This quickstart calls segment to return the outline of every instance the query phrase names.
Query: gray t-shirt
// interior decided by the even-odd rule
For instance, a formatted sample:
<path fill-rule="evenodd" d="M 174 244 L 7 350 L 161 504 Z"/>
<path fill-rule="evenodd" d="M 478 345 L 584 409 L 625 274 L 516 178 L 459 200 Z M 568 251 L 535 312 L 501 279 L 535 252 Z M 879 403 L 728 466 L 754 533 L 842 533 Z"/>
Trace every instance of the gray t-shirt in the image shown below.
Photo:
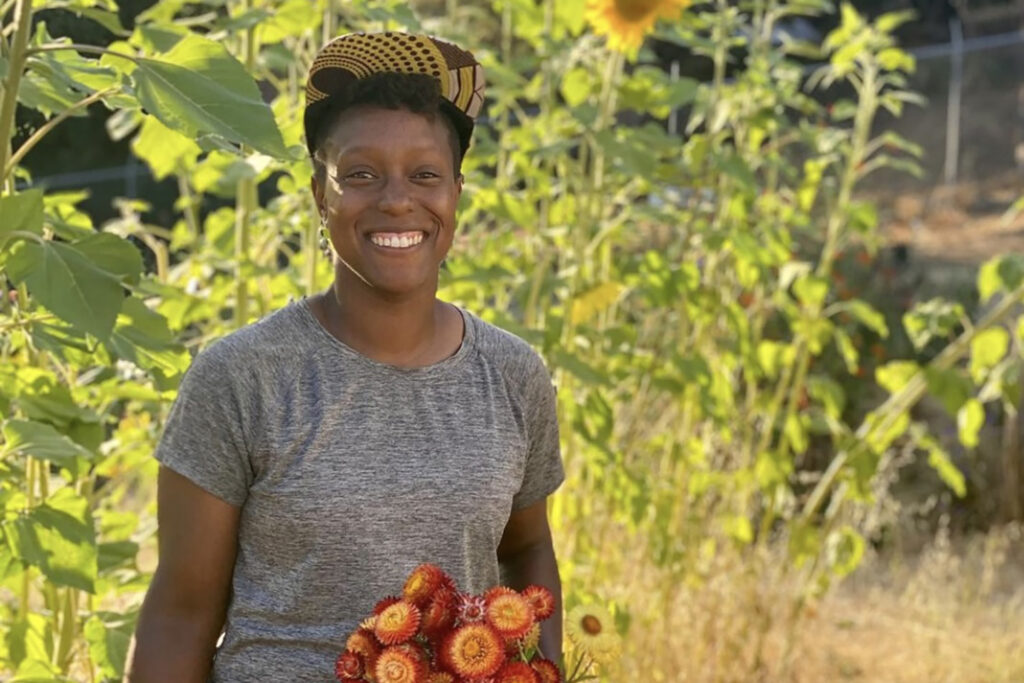
<path fill-rule="evenodd" d="M 304 299 L 228 336 L 198 355 L 184 379 L 156 454 L 158 461 L 241 510 L 238 550 L 224 640 L 215 658 L 212 681 L 334 681 L 333 665 L 346 637 L 383 597 L 400 593 L 406 576 L 418 563 L 432 562 L 447 571 L 463 591 L 480 592 L 501 582 L 495 553 L 511 511 L 541 501 L 561 484 L 564 474 L 559 450 L 553 386 L 540 358 L 524 341 L 464 311 L 464 342 L 453 356 L 425 368 L 405 369 L 373 361 L 340 342 L 320 325 Z"/>

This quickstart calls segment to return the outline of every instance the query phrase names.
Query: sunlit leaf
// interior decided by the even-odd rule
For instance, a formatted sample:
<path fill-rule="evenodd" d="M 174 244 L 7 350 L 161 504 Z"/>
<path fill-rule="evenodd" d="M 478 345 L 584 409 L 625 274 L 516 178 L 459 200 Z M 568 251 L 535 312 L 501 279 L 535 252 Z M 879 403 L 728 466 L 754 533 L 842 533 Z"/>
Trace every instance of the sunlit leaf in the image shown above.
<path fill-rule="evenodd" d="M 13 281 L 25 283 L 33 297 L 64 320 L 101 339 L 106 339 L 112 329 L 123 300 L 122 288 L 116 277 L 98 268 L 73 246 L 57 242 L 24 241 L 16 245 L 7 260 L 7 274 Z"/>
<path fill-rule="evenodd" d="M 957 415 L 958 435 L 961 442 L 966 448 L 975 448 L 978 444 L 978 433 L 985 420 L 984 408 L 978 399 L 970 398 L 959 411 Z"/>
<path fill-rule="evenodd" d="M 43 192 L 38 189 L 31 189 L 16 194 L 0 197 L 0 213 L 3 217 L 0 221 L 0 251 L 11 233 L 17 231 L 40 234 L 42 230 L 43 212 Z"/>
<path fill-rule="evenodd" d="M 270 110 L 263 101 L 254 81 L 241 64 L 221 45 L 190 33 L 159 59 L 140 59 L 133 75 L 139 99 L 148 112 L 161 120 L 166 125 L 192 138 L 205 134 L 216 134 L 232 142 L 248 145 L 273 157 L 284 158 L 289 156 Z"/>

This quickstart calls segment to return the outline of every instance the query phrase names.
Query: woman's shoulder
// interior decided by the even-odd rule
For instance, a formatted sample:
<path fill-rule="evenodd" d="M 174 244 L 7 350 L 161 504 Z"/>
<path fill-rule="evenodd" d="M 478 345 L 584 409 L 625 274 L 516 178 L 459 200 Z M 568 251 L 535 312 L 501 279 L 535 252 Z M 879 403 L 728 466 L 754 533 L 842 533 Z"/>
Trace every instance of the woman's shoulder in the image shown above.
<path fill-rule="evenodd" d="M 205 372 L 218 374 L 227 378 L 236 373 L 267 369 L 282 370 L 287 361 L 301 356 L 302 349 L 309 336 L 302 334 L 301 302 L 293 302 L 259 320 L 244 326 L 216 340 L 200 351 L 193 361 L 193 368 L 200 368 Z"/>
<path fill-rule="evenodd" d="M 474 342 L 480 354 L 499 368 L 502 373 L 509 377 L 521 380 L 541 374 L 547 376 L 547 370 L 541 356 L 525 339 L 510 331 L 470 313 L 469 317 L 474 328 Z"/>

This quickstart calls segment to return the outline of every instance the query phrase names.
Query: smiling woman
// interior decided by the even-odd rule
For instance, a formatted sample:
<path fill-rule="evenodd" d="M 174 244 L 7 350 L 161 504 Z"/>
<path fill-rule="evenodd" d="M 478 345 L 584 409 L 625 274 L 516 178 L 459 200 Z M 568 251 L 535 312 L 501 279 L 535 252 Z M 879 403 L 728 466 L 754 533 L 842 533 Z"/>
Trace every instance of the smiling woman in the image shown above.
<path fill-rule="evenodd" d="M 558 607 L 541 632 L 541 649 L 553 660 L 561 655 L 560 587 L 545 500 L 563 481 L 553 387 L 540 358 L 524 341 L 437 297 L 439 267 L 452 244 L 462 183 L 461 165 L 483 97 L 483 74 L 472 54 L 432 37 L 387 33 L 344 35 L 325 46 L 309 69 L 305 126 L 313 170 L 310 182 L 336 272 L 328 291 L 292 304 L 225 338 L 198 355 L 184 379 L 158 449 L 160 561 L 140 616 L 128 679 L 135 681 L 331 681 L 337 652 L 380 596 L 398 593 L 411 569 L 425 562 L 439 566 L 464 590 L 477 595 L 500 583 L 520 590 L 533 583 L 550 589 Z"/>

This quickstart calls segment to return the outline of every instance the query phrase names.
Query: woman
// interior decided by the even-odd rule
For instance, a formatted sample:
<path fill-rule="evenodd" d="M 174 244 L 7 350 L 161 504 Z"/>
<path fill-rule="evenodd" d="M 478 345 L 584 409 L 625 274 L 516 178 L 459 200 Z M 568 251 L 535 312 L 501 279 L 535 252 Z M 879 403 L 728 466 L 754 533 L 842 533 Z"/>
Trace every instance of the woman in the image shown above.
<path fill-rule="evenodd" d="M 330 290 L 289 306 L 219 341 L 196 358 L 181 387 L 159 447 L 159 565 L 141 611 L 129 676 L 131 681 L 329 681 L 344 638 L 384 595 L 399 593 L 407 573 L 423 561 L 438 564 L 466 591 L 480 592 L 499 582 L 520 589 L 532 583 L 552 589 L 560 608 L 543 626 L 541 648 L 552 660 L 561 656 L 560 587 L 544 502 L 563 480 L 551 381 L 539 357 L 522 341 L 437 298 L 438 270 L 452 243 L 463 178 L 460 169 L 482 99 L 483 73 L 470 53 L 433 38 L 395 33 L 346 35 L 331 42 L 316 56 L 307 79 L 306 137 L 314 167 L 311 186 L 332 250 L 336 275 Z"/>

